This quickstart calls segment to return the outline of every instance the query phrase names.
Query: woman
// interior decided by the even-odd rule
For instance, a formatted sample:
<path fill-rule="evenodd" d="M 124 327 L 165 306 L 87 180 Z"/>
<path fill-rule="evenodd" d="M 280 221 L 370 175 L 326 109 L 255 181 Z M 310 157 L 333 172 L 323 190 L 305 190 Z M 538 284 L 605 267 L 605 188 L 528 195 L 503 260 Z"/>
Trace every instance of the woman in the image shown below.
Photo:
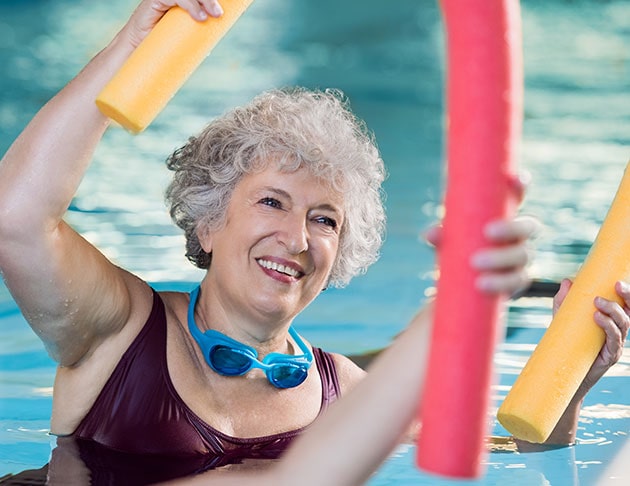
<path fill-rule="evenodd" d="M 278 457 L 293 439 L 337 398 L 351 390 L 365 373 L 345 357 L 313 348 L 291 329 L 292 320 L 328 285 L 342 286 L 376 260 L 384 224 L 380 187 L 384 175 L 383 164 L 371 138 L 335 92 L 313 93 L 301 89 L 269 92 L 216 120 L 169 158 L 169 167 L 176 173 L 167 194 L 174 220 L 186 233 L 188 258 L 207 272 L 195 293 L 156 292 L 135 275 L 115 265 L 64 222 L 63 217 L 109 121 L 96 110 L 93 99 L 166 10 L 178 4 L 199 20 L 222 12 L 214 0 L 142 1 L 118 35 L 56 96 L 42 108 L 4 156 L 0 168 L 0 270 L 21 311 L 59 365 L 54 388 L 51 433 L 119 451 L 155 457 L 174 456 L 190 459 L 189 472 L 254 459 Z M 491 292 L 512 292 L 524 283 L 525 241 L 533 230 L 529 221 L 496 222 L 488 229 L 489 242 L 503 247 L 488 250 L 478 265 L 481 286 Z"/>

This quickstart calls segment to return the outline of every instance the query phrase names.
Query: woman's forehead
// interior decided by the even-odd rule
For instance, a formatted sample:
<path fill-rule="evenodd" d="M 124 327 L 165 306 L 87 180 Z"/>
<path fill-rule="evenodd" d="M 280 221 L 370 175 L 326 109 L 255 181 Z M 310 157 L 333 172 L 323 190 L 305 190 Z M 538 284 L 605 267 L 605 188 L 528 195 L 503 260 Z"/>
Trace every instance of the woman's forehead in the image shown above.
<path fill-rule="evenodd" d="M 244 175 L 237 187 L 246 190 L 269 190 L 295 198 L 306 195 L 328 201 L 341 209 L 343 208 L 345 199 L 343 192 L 338 190 L 329 178 L 313 173 L 309 168 L 301 166 L 296 169 L 289 169 L 273 164 L 267 164 L 264 168 Z"/>

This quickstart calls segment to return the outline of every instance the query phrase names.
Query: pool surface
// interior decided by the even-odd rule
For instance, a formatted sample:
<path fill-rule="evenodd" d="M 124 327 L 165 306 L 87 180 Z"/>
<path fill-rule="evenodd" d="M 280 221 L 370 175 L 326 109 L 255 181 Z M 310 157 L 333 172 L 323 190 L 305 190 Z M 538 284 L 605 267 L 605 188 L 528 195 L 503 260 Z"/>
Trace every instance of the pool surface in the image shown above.
<path fill-rule="evenodd" d="M 354 109 L 374 131 L 388 169 L 387 192 L 388 230 L 381 260 L 344 290 L 327 290 L 296 321 L 296 328 L 314 344 L 335 352 L 356 354 L 387 345 L 406 323 L 434 286 L 433 252 L 418 235 L 441 214 L 441 190 L 443 179 L 443 117 L 444 45 L 438 1 L 401 0 L 385 4 L 374 0 L 299 2 L 287 0 L 257 0 L 145 133 L 134 137 L 119 129 L 109 129 L 66 219 L 113 260 L 161 288 L 188 289 L 203 276 L 184 259 L 183 238 L 169 218 L 161 198 L 169 176 L 163 159 L 212 117 L 268 88 L 289 85 L 340 88 L 349 96 Z M 593 242 L 630 156 L 630 29 L 630 2 L 623 0 L 597 1 L 522 0 L 525 71 L 525 113 L 520 165 L 532 178 L 522 212 L 535 214 L 545 225 L 535 243 L 537 252 L 530 271 L 535 278 L 552 281 L 574 275 Z M 14 2 L 0 0 L 0 154 L 4 152 L 35 112 L 85 64 L 117 30 L 136 4 L 135 0 L 69 0 Z M 519 454 L 499 439 L 492 440 L 484 477 L 468 484 L 591 485 L 605 479 L 605 469 L 628 440 L 630 429 L 630 349 L 628 344 L 623 357 L 588 395 L 582 411 L 577 446 L 538 453 Z M 0 282 L 0 476 L 42 466 L 50 454 L 48 430 L 55 367 L 17 309 L 6 288 Z M 493 393 L 494 407 L 500 403 L 550 321 L 550 298 L 527 298 L 509 303 L 506 338 L 495 354 L 497 378 Z M 369 485 L 462 484 L 425 475 L 414 467 L 415 447 L 402 445 L 369 481 Z M 491 436 L 508 436 L 494 418 L 495 408 L 487 414 Z M 613 484 L 630 484 L 630 474 Z"/>

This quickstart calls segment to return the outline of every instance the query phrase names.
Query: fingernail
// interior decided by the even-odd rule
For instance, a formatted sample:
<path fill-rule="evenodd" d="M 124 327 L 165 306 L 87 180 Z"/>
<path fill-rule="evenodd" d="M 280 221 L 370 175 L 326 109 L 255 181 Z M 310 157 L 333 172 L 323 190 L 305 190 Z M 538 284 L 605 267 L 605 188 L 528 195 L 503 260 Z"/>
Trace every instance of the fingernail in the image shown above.
<path fill-rule="evenodd" d="M 485 237 L 491 241 L 496 242 L 501 242 L 510 237 L 510 233 L 512 230 L 508 229 L 508 222 L 501 220 L 496 220 L 488 223 L 485 227 L 483 233 Z"/>
<path fill-rule="evenodd" d="M 491 261 L 485 253 L 479 253 L 479 252 L 473 254 L 470 259 L 470 262 L 473 267 L 473 268 L 480 269 L 484 269 L 486 266 Z"/>
<path fill-rule="evenodd" d="M 494 292 L 495 290 L 491 279 L 486 278 L 483 276 L 479 276 L 475 281 L 475 287 L 480 291 L 486 293 Z"/>
<path fill-rule="evenodd" d="M 219 4 L 216 3 L 211 6 L 211 14 L 216 17 L 220 17 L 224 12 L 222 8 Z"/>
<path fill-rule="evenodd" d="M 522 186 L 527 187 L 532 181 L 532 174 L 528 171 L 519 171 L 517 175 L 516 174 L 517 179 Z"/>

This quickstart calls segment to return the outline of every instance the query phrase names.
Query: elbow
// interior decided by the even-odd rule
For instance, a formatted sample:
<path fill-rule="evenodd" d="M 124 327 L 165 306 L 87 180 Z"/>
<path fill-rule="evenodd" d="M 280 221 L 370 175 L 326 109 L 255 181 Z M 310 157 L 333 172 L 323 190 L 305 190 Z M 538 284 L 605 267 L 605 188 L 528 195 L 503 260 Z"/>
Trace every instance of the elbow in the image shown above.
<path fill-rule="evenodd" d="M 6 191 L 4 194 L 0 195 L 0 252 L 15 241 L 19 241 L 28 230 L 29 224 L 26 224 L 28 220 L 24 214 L 24 210 L 20 207 L 20 203 L 11 196 L 10 191 Z"/>
<path fill-rule="evenodd" d="M 7 274 L 14 265 L 25 253 L 22 242 L 29 240 L 21 235 L 22 231 L 19 222 L 16 222 L 13 216 L 6 217 L 6 213 L 0 207 L 0 273 L 4 279 Z"/>
<path fill-rule="evenodd" d="M 60 228 L 58 222 L 51 220 L 47 222 L 33 214 L 28 214 L 28 211 L 17 209 L 6 204 L 0 196 L 0 271 L 4 272 L 22 268 L 26 265 L 32 268 L 36 261 L 40 261 L 44 252 L 49 252 L 54 246 Z M 35 254 L 41 256 L 36 258 Z"/>
<path fill-rule="evenodd" d="M 21 181 L 11 182 L 9 173 L 5 181 L 1 180 L 4 175 L 0 169 L 0 243 L 24 242 L 28 243 L 37 233 L 41 233 L 58 225 L 64 214 L 59 215 L 54 213 L 55 202 L 51 200 L 47 202 L 38 198 L 38 191 Z"/>

